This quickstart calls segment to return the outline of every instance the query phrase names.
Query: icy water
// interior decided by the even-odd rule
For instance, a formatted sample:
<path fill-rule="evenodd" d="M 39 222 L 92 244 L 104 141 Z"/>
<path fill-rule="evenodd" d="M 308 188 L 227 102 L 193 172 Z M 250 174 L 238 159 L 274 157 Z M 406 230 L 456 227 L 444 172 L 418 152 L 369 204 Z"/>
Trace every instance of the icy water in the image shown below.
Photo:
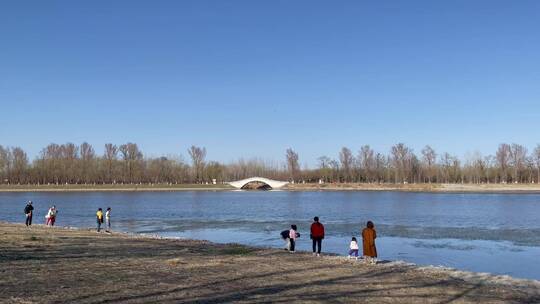
<path fill-rule="evenodd" d="M 367 220 L 374 221 L 378 233 L 377 246 L 381 260 L 402 260 L 422 265 L 439 265 L 480 272 L 487 272 L 540 280 L 540 194 L 449 194 L 382 192 L 317 192 L 259 191 L 196 191 L 192 192 L 166 192 L 22 193 L 0 193 L 0 221 L 24 222 L 23 209 L 27 200 L 33 200 L 35 208 L 34 223 L 43 223 L 46 210 L 53 203 L 59 210 L 57 226 L 95 227 L 95 212 L 98 207 L 112 207 L 113 230 L 155 234 L 170 237 L 186 237 L 227 243 L 232 242 L 258 246 L 283 247 L 279 232 L 297 223 L 301 236 L 297 245 L 299 250 L 311 250 L 309 227 L 313 216 L 319 216 L 326 228 L 327 236 L 323 243 L 323 251 L 346 255 L 351 236 L 358 237 Z"/>

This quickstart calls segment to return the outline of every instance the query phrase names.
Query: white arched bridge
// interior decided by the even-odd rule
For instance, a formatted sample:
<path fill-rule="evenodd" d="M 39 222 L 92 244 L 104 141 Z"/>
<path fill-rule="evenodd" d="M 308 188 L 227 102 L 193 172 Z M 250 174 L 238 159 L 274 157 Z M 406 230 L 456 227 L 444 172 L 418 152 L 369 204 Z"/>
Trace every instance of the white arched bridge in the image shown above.
<path fill-rule="evenodd" d="M 262 183 L 267 185 L 271 188 L 273 189 L 277 189 L 281 188 L 289 183 L 290 182 L 284 181 L 279 181 L 261 177 L 251 177 L 253 178 L 249 178 L 237 181 L 229 182 L 228 184 L 236 188 L 241 189 L 247 185 L 248 184 L 254 182 Z"/>

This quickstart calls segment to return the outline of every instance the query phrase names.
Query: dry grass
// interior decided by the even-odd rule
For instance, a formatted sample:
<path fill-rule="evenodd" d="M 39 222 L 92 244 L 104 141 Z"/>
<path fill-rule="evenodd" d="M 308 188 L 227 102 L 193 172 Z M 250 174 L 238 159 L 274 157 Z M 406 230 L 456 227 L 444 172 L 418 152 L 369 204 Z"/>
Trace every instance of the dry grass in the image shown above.
<path fill-rule="evenodd" d="M 36 226 L 29 229 L 21 225 L 0 223 L 0 303 L 178 303 L 191 302 L 207 303 L 236 302 L 324 302 L 425 303 L 523 303 L 540 302 L 540 291 L 534 286 L 513 286 L 456 278 L 443 271 L 429 271 L 413 266 L 386 264 L 369 266 L 335 257 L 314 258 L 309 254 L 290 254 L 281 250 L 259 249 L 235 245 L 222 245 L 190 240 L 165 240 L 119 234 L 100 234 L 90 231 L 40 227 Z"/>

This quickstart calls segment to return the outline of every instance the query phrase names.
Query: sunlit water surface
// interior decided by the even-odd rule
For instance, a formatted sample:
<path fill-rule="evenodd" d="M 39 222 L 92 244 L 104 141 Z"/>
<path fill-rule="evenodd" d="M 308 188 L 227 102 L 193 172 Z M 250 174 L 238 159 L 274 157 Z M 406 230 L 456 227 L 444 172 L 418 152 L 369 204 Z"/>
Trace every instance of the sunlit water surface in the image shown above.
<path fill-rule="evenodd" d="M 169 237 L 187 237 L 225 243 L 232 242 L 258 246 L 283 247 L 279 233 L 293 224 L 298 225 L 301 236 L 297 246 L 299 250 L 311 250 L 309 227 L 313 216 L 319 216 L 326 229 L 327 235 L 323 243 L 323 251 L 346 255 L 351 236 L 358 237 L 367 220 L 374 221 L 378 234 L 377 245 L 380 259 L 405 261 L 423 265 L 439 265 L 474 271 L 504 274 L 524 278 L 540 279 L 540 194 L 449 194 L 386 192 L 316 192 L 260 191 L 195 191 L 191 192 L 150 192 L 0 193 L 0 221 L 24 222 L 23 209 L 27 200 L 32 200 L 36 209 L 33 223 L 43 223 L 48 206 L 55 204 L 59 210 L 57 226 L 95 227 L 95 212 L 98 207 L 112 207 L 112 221 L 114 230 L 156 234 Z"/>

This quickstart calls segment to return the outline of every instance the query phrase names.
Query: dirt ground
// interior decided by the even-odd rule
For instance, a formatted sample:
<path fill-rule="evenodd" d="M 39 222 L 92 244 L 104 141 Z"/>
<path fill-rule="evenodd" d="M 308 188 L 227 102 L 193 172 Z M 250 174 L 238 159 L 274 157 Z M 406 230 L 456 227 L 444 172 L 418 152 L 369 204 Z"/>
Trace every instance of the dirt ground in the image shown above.
<path fill-rule="evenodd" d="M 237 245 L 220 245 L 202 241 L 162 239 L 118 233 L 108 234 L 85 230 L 33 226 L 29 229 L 22 225 L 0 223 L 0 303 L 7 303 L 218 303 L 229 302 L 252 303 L 274 302 L 279 303 L 299 302 L 314 303 L 322 302 L 343 303 L 361 302 L 384 303 L 540 303 L 540 282 L 519 280 L 408 265 L 393 262 L 371 265 L 334 256 L 315 257 L 307 253 L 291 254 L 283 250 L 254 248 Z"/>

